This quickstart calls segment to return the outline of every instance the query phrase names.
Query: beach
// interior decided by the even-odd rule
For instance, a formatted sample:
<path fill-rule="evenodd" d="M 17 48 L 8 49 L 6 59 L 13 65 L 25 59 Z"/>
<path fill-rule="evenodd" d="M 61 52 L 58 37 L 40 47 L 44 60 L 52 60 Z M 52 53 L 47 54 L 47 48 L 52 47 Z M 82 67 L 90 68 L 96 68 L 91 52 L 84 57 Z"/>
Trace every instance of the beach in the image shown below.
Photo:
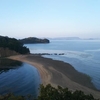
<path fill-rule="evenodd" d="M 45 58 L 39 55 L 36 55 L 30 54 L 28 55 L 21 55 L 11 56 L 7 58 L 20 61 L 25 62 L 32 65 L 38 69 L 41 79 L 41 83 L 44 85 L 50 84 L 55 87 L 57 87 L 59 85 L 63 87 L 67 87 L 69 90 L 73 91 L 77 90 L 81 90 L 86 94 L 92 94 L 94 97 L 99 98 L 100 98 L 100 92 L 96 90 L 96 89 L 92 83 L 91 82 L 91 78 L 88 76 L 84 74 L 79 72 L 73 68 L 74 67 L 69 64 L 62 61 L 53 60 L 49 58 Z"/>

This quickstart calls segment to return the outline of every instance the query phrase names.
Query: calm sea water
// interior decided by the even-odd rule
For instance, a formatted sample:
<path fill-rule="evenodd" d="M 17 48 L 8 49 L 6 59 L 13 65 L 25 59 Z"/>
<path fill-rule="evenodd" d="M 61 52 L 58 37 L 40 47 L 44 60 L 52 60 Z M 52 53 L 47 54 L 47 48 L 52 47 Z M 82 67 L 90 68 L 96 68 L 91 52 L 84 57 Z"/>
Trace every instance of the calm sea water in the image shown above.
<path fill-rule="evenodd" d="M 100 40 L 51 40 L 51 43 L 47 44 L 30 44 L 24 45 L 30 48 L 31 53 L 64 53 L 64 55 L 45 55 L 44 57 L 50 58 L 54 59 L 59 60 L 70 63 L 77 71 L 84 73 L 90 76 L 91 78 L 91 80 L 97 89 L 100 90 Z"/>
<path fill-rule="evenodd" d="M 0 94 L 13 93 L 16 95 L 22 95 L 27 96 L 29 94 L 35 97 L 37 97 L 39 89 L 38 90 L 40 82 L 40 77 L 38 72 L 36 68 L 28 64 L 19 62 L 20 61 L 16 61 L 5 59 L 0 59 Z"/>

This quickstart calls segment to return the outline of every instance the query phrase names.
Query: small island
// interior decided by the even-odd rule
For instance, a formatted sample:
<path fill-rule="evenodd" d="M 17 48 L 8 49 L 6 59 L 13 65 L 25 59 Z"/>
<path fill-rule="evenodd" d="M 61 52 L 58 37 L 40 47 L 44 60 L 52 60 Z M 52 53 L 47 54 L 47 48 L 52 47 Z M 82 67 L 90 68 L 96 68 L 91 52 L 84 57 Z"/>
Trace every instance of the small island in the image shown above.
<path fill-rule="evenodd" d="M 51 42 L 47 39 L 42 39 L 34 37 L 27 37 L 29 38 L 20 39 L 19 41 L 24 44 L 28 44 L 41 43 L 49 43 Z"/>

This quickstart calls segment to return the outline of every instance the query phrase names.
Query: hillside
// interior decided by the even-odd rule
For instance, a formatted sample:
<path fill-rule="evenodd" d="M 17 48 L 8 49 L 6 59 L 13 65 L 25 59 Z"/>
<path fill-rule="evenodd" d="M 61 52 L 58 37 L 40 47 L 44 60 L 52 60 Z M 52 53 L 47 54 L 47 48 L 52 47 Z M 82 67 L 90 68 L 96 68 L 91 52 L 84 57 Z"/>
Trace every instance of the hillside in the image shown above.
<path fill-rule="evenodd" d="M 0 57 L 13 55 L 18 54 L 25 54 L 30 53 L 29 49 L 27 47 L 23 46 L 23 44 L 18 41 L 18 40 L 14 38 L 10 38 L 6 36 L 7 37 L 1 36 L 0 37 Z"/>
<path fill-rule="evenodd" d="M 42 39 L 34 37 L 27 37 L 29 38 L 20 39 L 19 41 L 24 44 L 39 43 L 47 43 L 51 42 L 47 39 Z"/>

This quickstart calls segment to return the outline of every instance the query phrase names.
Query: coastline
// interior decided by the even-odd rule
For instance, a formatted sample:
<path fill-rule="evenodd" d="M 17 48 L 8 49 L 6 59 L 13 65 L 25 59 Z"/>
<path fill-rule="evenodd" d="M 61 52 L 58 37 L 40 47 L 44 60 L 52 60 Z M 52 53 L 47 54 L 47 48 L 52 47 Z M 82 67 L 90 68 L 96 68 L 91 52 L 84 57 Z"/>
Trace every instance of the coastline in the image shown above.
<path fill-rule="evenodd" d="M 53 60 L 49 58 L 45 58 L 38 55 L 28 54 L 30 55 L 21 55 L 11 56 L 7 58 L 20 61 L 25 62 L 32 65 L 37 68 L 40 74 L 41 80 L 43 85 L 51 84 L 51 85 L 55 87 L 59 85 L 63 87 L 68 87 L 68 89 L 73 91 L 77 90 L 81 90 L 85 93 L 88 94 L 92 94 L 94 97 L 99 98 L 100 98 L 100 92 L 96 90 L 94 86 L 91 82 L 90 78 L 88 76 L 77 71 L 69 64 L 62 61 Z"/>

